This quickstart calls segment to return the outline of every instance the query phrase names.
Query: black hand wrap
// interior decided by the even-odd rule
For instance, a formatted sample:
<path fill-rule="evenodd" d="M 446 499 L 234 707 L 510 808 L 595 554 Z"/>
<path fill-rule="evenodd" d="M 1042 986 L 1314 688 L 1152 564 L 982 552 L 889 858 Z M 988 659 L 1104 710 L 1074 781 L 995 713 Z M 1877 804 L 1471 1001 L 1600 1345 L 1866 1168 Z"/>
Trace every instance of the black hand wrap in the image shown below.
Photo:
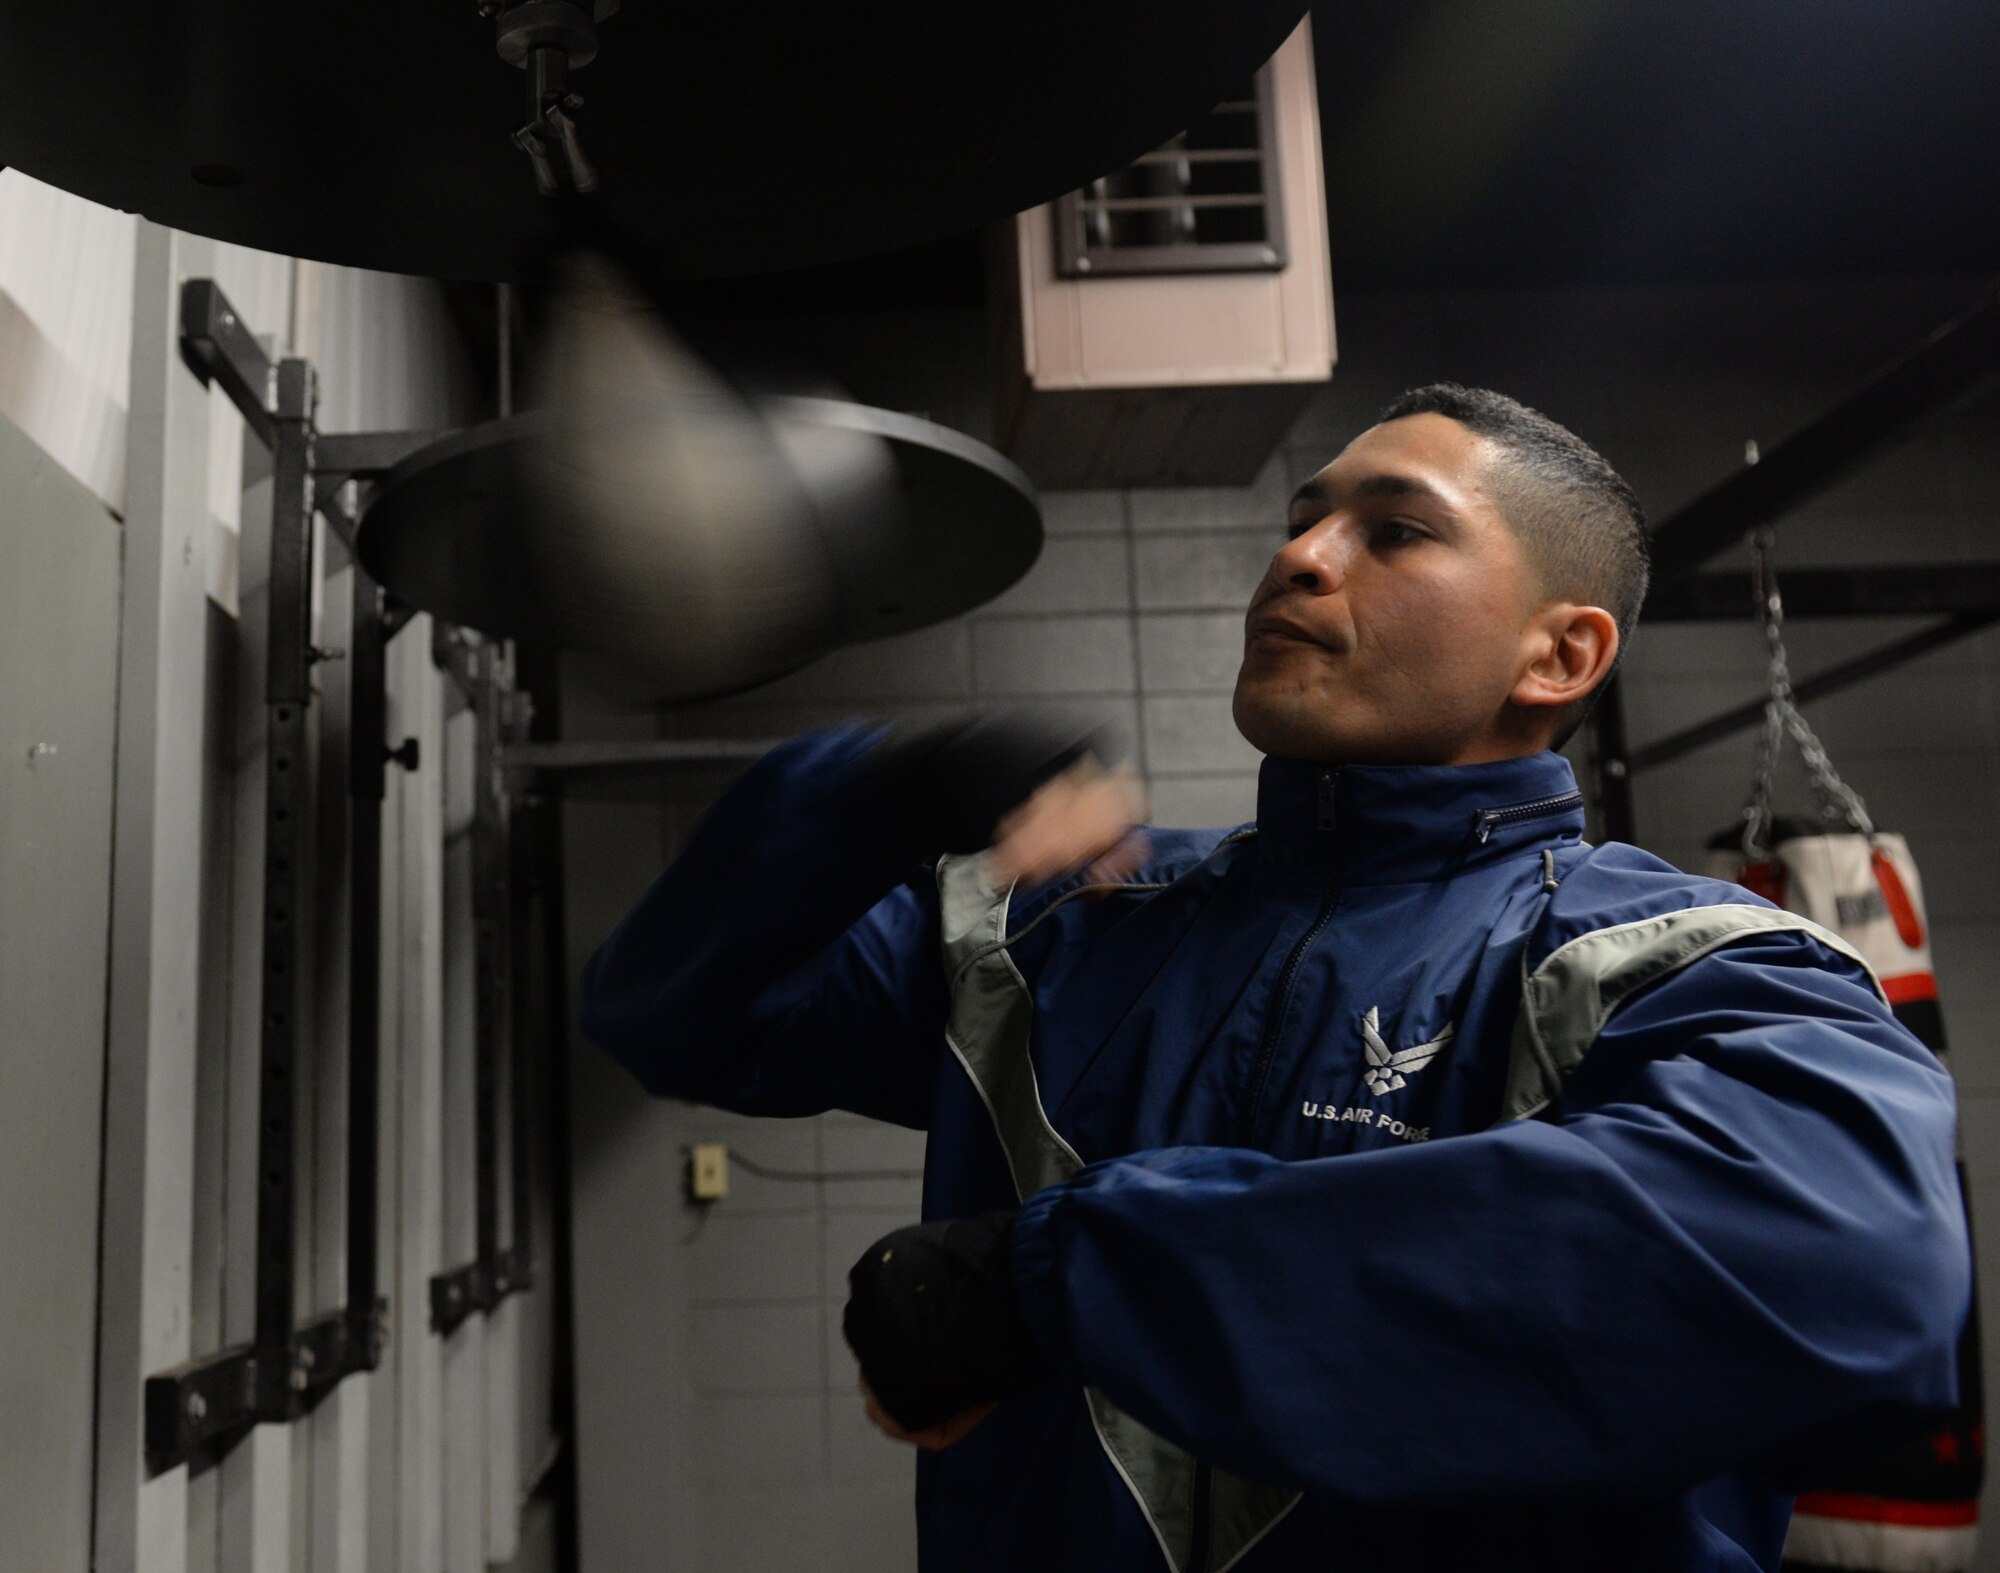
<path fill-rule="evenodd" d="M 856 807 L 871 833 L 906 838 L 916 855 L 976 851 L 991 845 L 996 822 L 1031 796 L 1035 789 L 1089 753 L 1109 759 L 1102 729 L 1015 709 L 932 726 L 898 729 L 876 746 L 855 785 Z"/>
<path fill-rule="evenodd" d="M 993 1212 L 970 1218 L 915 1225 L 897 1230 L 871 1246 L 849 1272 L 850 1295 L 842 1328 L 881 1407 L 908 1432 L 929 1428 L 985 1401 L 1003 1399 L 1045 1381 L 1053 1373 L 1032 1340 L 1015 1300 L 1011 1272 L 1011 1212 Z"/>

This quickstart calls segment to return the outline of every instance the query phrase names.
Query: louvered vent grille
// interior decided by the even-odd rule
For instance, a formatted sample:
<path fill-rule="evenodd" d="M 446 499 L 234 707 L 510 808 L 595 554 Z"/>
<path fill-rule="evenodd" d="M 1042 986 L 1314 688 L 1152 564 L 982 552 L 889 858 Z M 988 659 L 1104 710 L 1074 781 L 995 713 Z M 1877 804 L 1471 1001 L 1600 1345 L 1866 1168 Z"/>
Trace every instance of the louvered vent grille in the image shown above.
<path fill-rule="evenodd" d="M 1276 270 L 1286 263 L 1274 146 L 1275 126 L 1271 72 L 1267 65 L 1240 94 L 1218 104 L 1204 119 L 1130 165 L 1056 201 L 1054 217 L 1058 273 L 1071 278 L 1155 273 Z"/>

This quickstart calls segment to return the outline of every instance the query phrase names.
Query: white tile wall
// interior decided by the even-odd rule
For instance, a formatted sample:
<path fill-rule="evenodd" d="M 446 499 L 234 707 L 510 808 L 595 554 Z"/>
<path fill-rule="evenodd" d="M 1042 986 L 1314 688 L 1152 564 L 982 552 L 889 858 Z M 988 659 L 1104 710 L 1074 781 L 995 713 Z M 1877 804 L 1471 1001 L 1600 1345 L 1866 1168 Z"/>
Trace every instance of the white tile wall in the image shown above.
<path fill-rule="evenodd" d="M 1216 610 L 1241 612 L 1283 539 L 1282 510 L 1265 531 L 1173 532 L 1142 537 L 1134 542 L 1135 595 L 1138 609 L 1145 614 L 1172 611 Z"/>
<path fill-rule="evenodd" d="M 1109 615 L 982 617 L 974 625 L 974 659 L 980 694 L 991 697 L 1090 694 L 1129 694 L 1135 691 L 1133 625 L 1129 614 Z"/>
<path fill-rule="evenodd" d="M 1129 547 L 1124 534 L 1049 535 L 1038 559 L 1021 581 L 983 608 L 986 613 L 1128 612 L 1132 595 L 1127 568 Z"/>

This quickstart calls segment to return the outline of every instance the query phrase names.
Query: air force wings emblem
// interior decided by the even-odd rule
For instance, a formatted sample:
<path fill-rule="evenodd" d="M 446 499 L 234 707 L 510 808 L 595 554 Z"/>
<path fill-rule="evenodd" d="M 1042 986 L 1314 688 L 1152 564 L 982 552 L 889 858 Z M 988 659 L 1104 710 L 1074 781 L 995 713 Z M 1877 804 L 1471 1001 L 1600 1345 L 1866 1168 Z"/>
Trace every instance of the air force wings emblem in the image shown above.
<path fill-rule="evenodd" d="M 1369 1065 L 1364 1080 L 1372 1096 L 1379 1097 L 1404 1087 L 1408 1078 L 1424 1068 L 1452 1039 L 1455 1028 L 1449 1025 L 1439 1037 L 1429 1042 L 1392 1052 L 1380 1034 L 1379 1008 L 1371 1007 L 1363 1019 L 1362 1028 L 1364 1047 Z"/>

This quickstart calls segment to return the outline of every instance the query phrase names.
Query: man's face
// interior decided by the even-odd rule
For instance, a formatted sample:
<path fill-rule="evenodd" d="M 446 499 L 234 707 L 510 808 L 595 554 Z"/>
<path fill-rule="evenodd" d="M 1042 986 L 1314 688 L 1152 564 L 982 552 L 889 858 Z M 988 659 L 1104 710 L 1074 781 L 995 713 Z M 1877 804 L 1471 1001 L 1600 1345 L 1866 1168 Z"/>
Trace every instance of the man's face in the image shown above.
<path fill-rule="evenodd" d="M 1366 430 L 1300 490 L 1291 503 L 1287 544 L 1278 551 L 1251 599 L 1233 709 L 1238 730 L 1263 753 L 1333 762 L 1463 764 L 1534 751 L 1502 717 L 1528 658 L 1525 632 L 1540 602 L 1534 572 L 1490 489 L 1493 445 L 1450 418 L 1425 412 Z"/>

